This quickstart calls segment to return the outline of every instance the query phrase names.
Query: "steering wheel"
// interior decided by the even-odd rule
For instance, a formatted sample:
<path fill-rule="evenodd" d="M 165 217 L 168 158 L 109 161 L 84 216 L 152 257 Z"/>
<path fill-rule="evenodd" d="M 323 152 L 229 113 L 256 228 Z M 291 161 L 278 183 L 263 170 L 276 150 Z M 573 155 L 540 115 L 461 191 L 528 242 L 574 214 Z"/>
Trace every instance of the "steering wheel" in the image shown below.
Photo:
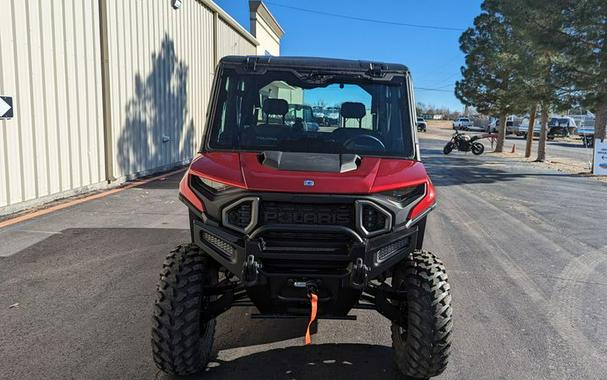
<path fill-rule="evenodd" d="M 352 145 L 358 145 L 371 146 L 379 149 L 372 149 L 375 150 L 385 150 L 386 148 L 382 141 L 376 137 L 371 135 L 364 134 L 360 134 L 362 135 L 357 135 L 346 140 L 343 144 L 345 148 L 350 150 L 355 147 Z M 356 142 L 362 140 L 366 140 L 372 144 L 367 144 L 363 142 L 359 143 Z"/>

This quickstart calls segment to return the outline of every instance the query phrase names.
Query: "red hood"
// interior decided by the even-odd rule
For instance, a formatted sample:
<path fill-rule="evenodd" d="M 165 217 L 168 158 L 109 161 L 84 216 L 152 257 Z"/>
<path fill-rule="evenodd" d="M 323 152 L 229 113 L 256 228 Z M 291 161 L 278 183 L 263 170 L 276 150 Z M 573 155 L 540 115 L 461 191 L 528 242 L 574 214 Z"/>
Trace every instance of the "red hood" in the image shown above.
<path fill-rule="evenodd" d="M 398 188 L 416 185 L 427 181 L 427 175 L 423 164 L 413 160 L 367 157 L 363 158 L 357 170 L 344 173 L 337 173 L 290 171 L 279 170 L 264 166 L 259 161 L 256 153 L 214 152 L 199 155 L 192 161 L 190 172 L 196 175 L 250 190 L 302 193 L 363 194 L 385 191 Z M 314 186 L 303 186 L 306 180 L 314 180 Z"/>

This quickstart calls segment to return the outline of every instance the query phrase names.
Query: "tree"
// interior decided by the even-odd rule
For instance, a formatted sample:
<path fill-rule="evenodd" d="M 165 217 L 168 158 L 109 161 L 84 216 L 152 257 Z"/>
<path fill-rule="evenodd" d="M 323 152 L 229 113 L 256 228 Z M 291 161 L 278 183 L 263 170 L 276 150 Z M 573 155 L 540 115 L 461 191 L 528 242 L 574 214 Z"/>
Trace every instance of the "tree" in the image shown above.
<path fill-rule="evenodd" d="M 525 102 L 520 101 L 525 98 L 525 84 L 522 76 L 516 71 L 520 69 L 518 50 L 513 40 L 513 31 L 501 15 L 483 6 L 483 12 L 474 19 L 474 27 L 466 30 L 460 37 L 460 48 L 466 55 L 466 65 L 461 70 L 463 79 L 456 82 L 455 94 L 460 101 L 468 106 L 474 106 L 479 112 L 491 115 L 499 115 L 498 139 L 495 150 L 502 153 L 504 144 L 506 119 L 509 114 L 522 112 Z"/>
<path fill-rule="evenodd" d="M 530 156 L 536 112 L 539 106 L 542 116 L 537 161 L 544 161 L 546 157 L 546 144 L 548 115 L 550 111 L 565 108 L 574 97 L 570 96 L 575 91 L 568 82 L 564 81 L 559 73 L 558 64 L 561 55 L 560 50 L 562 46 L 558 39 L 546 34 L 546 30 L 554 30 L 559 23 L 559 11 L 552 0 L 486 0 L 483 4 L 483 9 L 493 14 L 499 15 L 505 24 L 511 26 L 511 36 L 517 59 L 513 64 L 517 66 L 513 69 L 519 76 L 526 93 L 524 97 L 531 109 L 525 153 L 526 158 Z M 545 25 L 551 25 L 548 29 L 539 26 L 533 21 L 542 19 Z M 550 43 L 545 41 L 554 41 Z"/>
<path fill-rule="evenodd" d="M 528 158 L 531 156 L 532 145 L 533 141 L 535 122 L 536 124 L 537 107 L 538 109 L 537 103 L 533 103 L 530 111 L 529 124 L 528 126 L 526 140 L 525 157 Z"/>
<path fill-rule="evenodd" d="M 564 78 L 572 82 L 576 90 L 580 92 L 583 104 L 593 109 L 596 113 L 595 128 L 595 137 L 602 139 L 606 138 L 607 118 L 607 2 L 603 0 L 588 0 L 582 1 L 566 0 L 558 0 L 561 10 L 559 14 L 561 21 L 556 33 L 559 37 L 562 55 L 559 63 L 559 69 Z"/>
<path fill-rule="evenodd" d="M 416 107 L 416 113 L 419 117 L 420 116 L 425 113 L 426 105 L 420 102 L 417 102 Z"/>
<path fill-rule="evenodd" d="M 512 19 L 517 28 L 521 28 L 539 49 L 557 52 L 553 61 L 555 78 L 558 82 L 562 97 L 568 102 L 578 102 L 596 113 L 596 137 L 605 139 L 607 120 L 607 1 L 600 0 L 491 0 L 495 2 L 502 2 L 507 13 L 520 15 L 518 19 Z"/>

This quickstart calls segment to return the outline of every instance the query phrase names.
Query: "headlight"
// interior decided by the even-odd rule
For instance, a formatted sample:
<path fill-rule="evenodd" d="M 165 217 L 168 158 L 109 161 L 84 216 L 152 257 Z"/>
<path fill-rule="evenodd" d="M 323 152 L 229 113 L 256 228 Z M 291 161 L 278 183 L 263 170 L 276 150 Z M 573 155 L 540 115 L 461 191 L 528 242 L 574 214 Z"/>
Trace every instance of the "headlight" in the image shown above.
<path fill-rule="evenodd" d="M 387 191 L 380 193 L 395 202 L 398 203 L 402 206 L 406 205 L 412 201 L 423 195 L 425 191 L 425 185 L 421 185 L 408 187 Z"/>
<path fill-rule="evenodd" d="M 205 178 L 201 177 L 198 177 L 202 184 L 214 192 L 220 192 L 228 189 L 232 187 L 232 186 L 219 182 Z"/>

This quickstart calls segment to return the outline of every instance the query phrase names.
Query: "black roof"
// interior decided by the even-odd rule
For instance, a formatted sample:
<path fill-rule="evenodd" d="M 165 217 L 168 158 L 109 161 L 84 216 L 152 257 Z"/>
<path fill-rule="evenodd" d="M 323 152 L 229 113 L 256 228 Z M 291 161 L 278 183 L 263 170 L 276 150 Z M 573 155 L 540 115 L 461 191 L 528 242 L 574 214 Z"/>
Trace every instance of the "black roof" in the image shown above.
<path fill-rule="evenodd" d="M 371 61 L 313 57 L 277 56 L 226 56 L 221 59 L 220 64 L 245 64 L 247 63 L 261 66 L 303 69 L 315 69 L 331 71 L 333 70 L 346 71 L 359 71 L 364 72 L 368 71 L 372 68 L 381 70 L 383 72 L 409 72 L 407 66 L 400 64 Z"/>

